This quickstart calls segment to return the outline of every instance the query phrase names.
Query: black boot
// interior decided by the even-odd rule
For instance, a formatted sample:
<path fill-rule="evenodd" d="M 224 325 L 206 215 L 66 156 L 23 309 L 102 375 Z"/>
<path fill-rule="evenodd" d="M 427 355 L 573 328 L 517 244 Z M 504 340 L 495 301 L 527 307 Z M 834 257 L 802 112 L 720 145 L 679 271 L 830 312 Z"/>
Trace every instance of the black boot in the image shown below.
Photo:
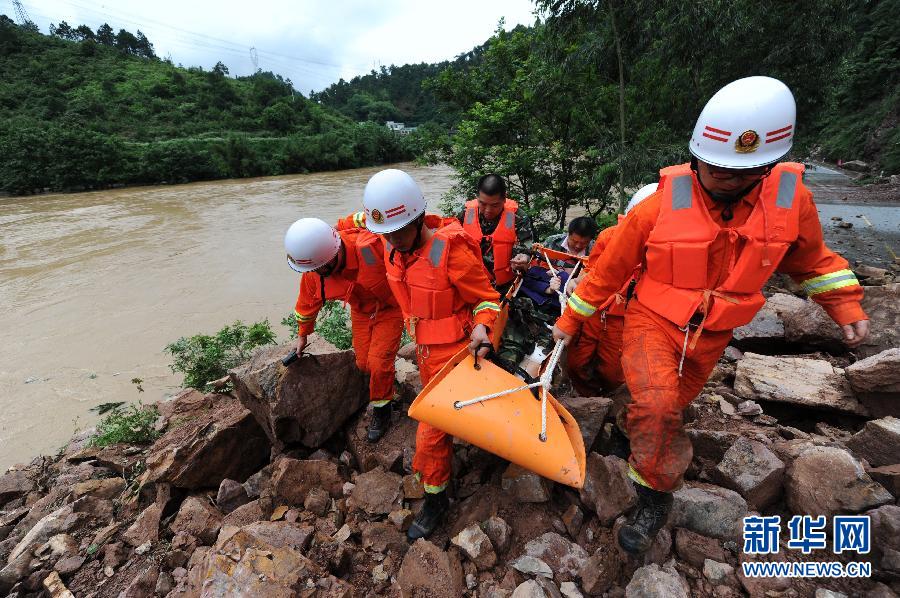
<path fill-rule="evenodd" d="M 412 523 L 407 533 L 408 539 L 412 541 L 421 538 L 426 538 L 431 535 L 441 522 L 445 515 L 449 507 L 449 501 L 446 491 L 442 491 L 437 493 L 426 493 L 424 505 Z"/>
<path fill-rule="evenodd" d="M 381 439 L 390 427 L 391 421 L 392 405 L 389 401 L 386 405 L 379 407 L 374 407 L 371 420 L 367 430 L 367 439 L 369 443 L 374 443 Z"/>
<path fill-rule="evenodd" d="M 665 525 L 673 502 L 673 497 L 671 493 L 657 491 L 635 483 L 638 499 L 638 505 L 625 524 L 619 529 L 618 538 L 620 546 L 627 552 L 634 555 L 640 554 L 648 550 L 660 529 Z"/>

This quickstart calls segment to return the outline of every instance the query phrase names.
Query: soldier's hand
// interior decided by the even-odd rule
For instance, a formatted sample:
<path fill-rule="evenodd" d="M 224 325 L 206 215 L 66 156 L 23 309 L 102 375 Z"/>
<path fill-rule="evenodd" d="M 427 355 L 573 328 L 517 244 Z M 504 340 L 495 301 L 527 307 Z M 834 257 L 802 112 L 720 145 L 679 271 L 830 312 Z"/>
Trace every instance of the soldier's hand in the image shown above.
<path fill-rule="evenodd" d="M 845 344 L 850 348 L 854 348 L 858 346 L 867 338 L 869 331 L 869 320 L 861 320 L 847 325 L 842 326 L 843 339 Z"/>
<path fill-rule="evenodd" d="M 301 335 L 297 337 L 297 339 L 294 348 L 299 357 L 303 350 L 308 344 L 308 337 L 305 335 Z"/>
<path fill-rule="evenodd" d="M 470 336 L 469 351 L 477 357 L 483 357 L 488 354 L 489 348 L 487 347 L 477 348 L 482 344 L 490 344 L 491 342 L 486 326 L 482 324 L 478 324 L 474 328 Z"/>
<path fill-rule="evenodd" d="M 562 341 L 566 346 L 571 340 L 573 336 L 560 329 L 558 326 L 554 325 L 552 329 L 552 334 L 555 341 Z"/>

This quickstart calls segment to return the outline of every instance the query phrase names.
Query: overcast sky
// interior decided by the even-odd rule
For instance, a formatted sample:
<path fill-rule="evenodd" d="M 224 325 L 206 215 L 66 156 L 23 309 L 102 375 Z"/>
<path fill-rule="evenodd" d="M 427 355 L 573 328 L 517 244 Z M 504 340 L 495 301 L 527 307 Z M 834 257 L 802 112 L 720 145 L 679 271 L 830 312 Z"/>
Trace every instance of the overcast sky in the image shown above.
<path fill-rule="evenodd" d="M 365 1 L 361 0 L 254 0 L 250 1 L 174 0 L 112 1 L 81 0 L 21 0 L 27 14 L 47 34 L 50 23 L 87 24 L 94 30 L 105 21 L 115 29 L 142 30 L 154 45 L 157 54 L 186 66 L 200 66 L 209 69 L 220 59 L 235 76 L 254 72 L 250 48 L 255 47 L 259 67 L 291 79 L 297 89 L 307 94 L 310 89 L 318 91 L 341 78 L 349 79 L 383 65 L 438 61 L 452 58 L 487 40 L 503 17 L 506 29 L 535 21 L 531 0 L 458 0 L 450 1 L 394 0 Z M 15 18 L 11 0 L 0 0 L 0 12 Z"/>

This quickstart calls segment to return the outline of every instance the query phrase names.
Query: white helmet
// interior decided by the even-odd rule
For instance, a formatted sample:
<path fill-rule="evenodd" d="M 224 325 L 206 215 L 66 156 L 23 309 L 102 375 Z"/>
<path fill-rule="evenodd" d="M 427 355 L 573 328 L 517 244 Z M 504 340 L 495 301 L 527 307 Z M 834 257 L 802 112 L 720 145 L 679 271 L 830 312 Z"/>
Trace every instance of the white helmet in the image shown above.
<path fill-rule="evenodd" d="M 658 187 L 658 183 L 654 183 L 643 186 L 633 196 L 626 207 L 624 213 L 627 214 L 637 205 L 656 191 Z"/>
<path fill-rule="evenodd" d="M 426 201 L 421 190 L 409 174 L 399 169 L 385 169 L 372 176 L 365 187 L 363 202 L 366 215 L 366 228 L 377 234 L 384 234 L 396 231 L 413 221 L 421 214 L 425 213 Z"/>
<path fill-rule="evenodd" d="M 288 265 L 294 270 L 301 273 L 310 272 L 330 262 L 338 253 L 341 243 L 340 235 L 329 225 L 318 218 L 302 218 L 292 224 L 285 235 L 284 242 Z"/>
<path fill-rule="evenodd" d="M 738 169 L 753 168 L 774 163 L 790 151 L 795 131 L 796 107 L 794 97 L 786 85 L 777 79 L 761 76 L 754 76 L 737 80 L 720 89 L 707 103 L 696 123 L 689 145 L 690 152 L 699 160 L 715 166 Z"/>

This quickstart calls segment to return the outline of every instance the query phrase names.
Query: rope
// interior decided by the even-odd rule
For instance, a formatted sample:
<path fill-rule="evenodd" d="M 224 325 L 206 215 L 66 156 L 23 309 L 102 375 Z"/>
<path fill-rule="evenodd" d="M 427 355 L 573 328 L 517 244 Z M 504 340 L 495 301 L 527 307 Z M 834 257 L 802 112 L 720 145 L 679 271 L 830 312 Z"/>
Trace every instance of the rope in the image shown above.
<path fill-rule="evenodd" d="M 510 389 L 505 390 L 463 401 L 457 401 L 453 403 L 454 409 L 460 410 L 464 407 L 525 390 L 529 390 L 536 387 L 541 386 L 541 431 L 539 438 L 542 442 L 546 441 L 547 421 L 546 417 L 547 407 L 547 398 L 554 371 L 559 362 L 564 345 L 561 341 L 557 341 L 547 361 L 547 366 L 537 382 Z"/>
<path fill-rule="evenodd" d="M 564 289 L 562 290 L 556 290 L 561 309 L 561 314 L 565 312 L 566 307 L 567 303 L 567 298 Z M 547 263 L 550 271 L 553 276 L 558 276 L 558 271 L 554 268 L 551 260 L 544 250 L 543 256 Z"/>

